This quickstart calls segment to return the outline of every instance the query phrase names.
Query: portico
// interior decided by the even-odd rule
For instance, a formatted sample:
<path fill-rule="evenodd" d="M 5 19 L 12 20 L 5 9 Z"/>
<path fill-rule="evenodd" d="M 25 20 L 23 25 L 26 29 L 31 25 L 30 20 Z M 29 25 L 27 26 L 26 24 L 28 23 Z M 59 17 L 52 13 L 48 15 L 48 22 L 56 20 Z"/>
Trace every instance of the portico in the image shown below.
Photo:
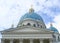
<path fill-rule="evenodd" d="M 3 39 L 2 37 L 1 42 L 3 43 L 53 43 L 52 40 L 53 42 L 52 32 L 47 32 L 50 30 L 39 29 L 41 30 L 35 30 L 35 28 L 30 29 L 32 28 L 30 27 L 29 27 L 25 29 L 25 27 L 20 27 L 23 29 L 17 28 L 19 29 L 14 29 L 11 31 L 10 29 L 9 32 L 7 31 L 2 32 L 5 34 L 2 34 Z M 28 30 L 28 31 L 27 32 L 27 30 Z"/>
<path fill-rule="evenodd" d="M 50 30 L 47 29 L 43 21 L 43 20 L 39 14 L 35 13 L 33 8 L 30 8 L 28 13 L 26 13 L 23 17 L 22 15 L 21 19 L 18 24 L 17 27 L 14 28 L 13 24 L 12 27 L 8 29 L 1 32 L 2 36 L 1 42 L 4 43 L 53 43 L 53 36 L 54 32 Z"/>
<path fill-rule="evenodd" d="M 40 39 L 7 39 L 3 40 L 2 38 L 2 43 L 53 43 L 52 40 L 46 39 L 42 40 Z"/>

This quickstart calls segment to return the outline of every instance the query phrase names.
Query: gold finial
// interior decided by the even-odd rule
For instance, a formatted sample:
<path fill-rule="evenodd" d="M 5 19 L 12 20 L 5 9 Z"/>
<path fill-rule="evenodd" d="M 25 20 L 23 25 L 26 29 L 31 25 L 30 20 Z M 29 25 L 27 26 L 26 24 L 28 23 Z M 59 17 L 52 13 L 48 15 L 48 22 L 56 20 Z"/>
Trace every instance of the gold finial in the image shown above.
<path fill-rule="evenodd" d="M 33 5 L 31 5 L 31 8 L 29 10 L 30 13 L 34 12 Z"/>

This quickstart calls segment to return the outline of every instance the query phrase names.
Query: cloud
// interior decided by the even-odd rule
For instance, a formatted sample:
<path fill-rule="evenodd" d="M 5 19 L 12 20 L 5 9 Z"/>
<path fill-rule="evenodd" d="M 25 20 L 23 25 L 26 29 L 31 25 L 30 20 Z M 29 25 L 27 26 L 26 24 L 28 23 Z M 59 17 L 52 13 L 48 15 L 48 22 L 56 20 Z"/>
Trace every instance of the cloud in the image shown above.
<path fill-rule="evenodd" d="M 60 4 L 60 1 L 59 0 L 45 0 L 41 3 L 41 1 L 38 0 L 36 1 L 36 6 L 40 6 L 38 7 L 39 8 L 38 13 L 42 12 L 43 14 L 40 14 L 42 17 L 44 19 L 45 23 L 54 22 L 53 20 L 56 15 L 59 15 L 60 12 L 60 5 L 59 4 Z M 49 18 L 47 19 L 47 18 Z M 48 20 L 48 21 L 47 21 Z"/>
<path fill-rule="evenodd" d="M 0 21 L 0 27 L 3 27 L 3 30 L 4 28 L 8 28 L 11 27 L 11 24 L 14 24 L 16 26 L 18 24 L 18 21 L 19 21 L 20 17 L 27 12 L 32 3 L 33 4 L 35 2 L 31 0 L 29 1 L 29 0 L 24 1 L 24 0 L 0 0 L 0 19 L 1 21 Z M 2 20 L 1 20 L 2 19 Z"/>
<path fill-rule="evenodd" d="M 36 7 L 37 5 L 39 9 L 40 8 L 38 11 L 38 12 L 42 17 L 45 22 L 47 27 L 50 27 L 50 23 L 53 22 L 53 26 L 57 28 L 60 33 L 59 29 L 60 30 L 59 24 L 60 26 L 60 19 L 59 21 L 60 15 L 60 0 L 44 0 L 41 4 L 41 1 L 37 0 L 36 3 Z"/>
<path fill-rule="evenodd" d="M 32 3 L 33 4 L 33 7 L 35 9 L 35 12 L 36 12 L 41 15 L 40 16 L 42 16 L 43 19 L 45 23 L 45 24 L 49 24 L 50 22 L 54 22 L 55 23 L 54 19 L 55 19 L 55 16 L 60 15 L 60 5 L 59 5 L 60 4 L 60 1 L 59 0 L 43 0 L 43 1 L 42 0 L 26 0 L 25 2 L 24 0 L 0 0 L 0 19 L 1 21 L 0 21 L 0 27 L 7 28 L 11 27 L 11 24 L 14 24 L 16 27 L 18 23 L 21 16 L 24 15 L 25 13 L 28 12 L 29 9 Z M 3 13 L 3 12 L 5 12 Z M 57 18 L 58 19 L 58 18 Z M 2 19 L 2 20 L 1 19 Z"/>
<path fill-rule="evenodd" d="M 42 18 L 45 24 L 48 24 L 50 22 L 55 22 L 53 21 L 54 17 L 50 16 L 46 13 L 40 11 L 38 12 L 37 12 Z"/>
<path fill-rule="evenodd" d="M 56 15 L 58 16 L 55 16 L 53 20 L 55 22 L 52 23 L 53 25 L 59 32 L 60 34 L 60 15 Z M 50 23 L 46 24 L 46 25 L 48 29 L 50 27 Z"/>
<path fill-rule="evenodd" d="M 60 8 L 56 6 L 52 6 L 54 7 L 49 8 L 52 12 L 56 13 L 60 13 Z"/>
<path fill-rule="evenodd" d="M 30 7 L 32 3 L 33 5 L 34 10 L 35 8 L 35 13 L 36 11 L 39 15 L 40 13 L 40 17 L 41 15 L 48 29 L 50 26 L 50 22 L 53 22 L 53 26 L 58 29 L 58 30 L 60 34 L 60 0 L 0 0 L 0 31 L 5 29 L 9 29 L 13 23 L 15 27 L 16 25 L 17 27 L 17 25 L 19 21 L 21 16 L 25 14 L 27 11 L 28 13 L 28 11 Z M 0 37 L 1 39 L 1 34 Z"/>
<path fill-rule="evenodd" d="M 60 34 L 60 15 L 56 15 L 58 16 L 55 16 L 54 21 L 55 21 L 54 25 L 58 30 Z"/>

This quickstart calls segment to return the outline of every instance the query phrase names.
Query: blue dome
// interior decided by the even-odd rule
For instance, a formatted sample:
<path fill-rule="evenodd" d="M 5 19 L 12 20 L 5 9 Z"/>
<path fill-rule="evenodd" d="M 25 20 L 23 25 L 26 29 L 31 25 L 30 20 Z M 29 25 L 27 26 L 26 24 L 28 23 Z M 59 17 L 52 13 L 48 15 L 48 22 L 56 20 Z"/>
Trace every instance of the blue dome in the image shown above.
<path fill-rule="evenodd" d="M 59 32 L 58 31 L 55 27 L 52 26 L 51 25 L 49 29 L 55 32 Z"/>
<path fill-rule="evenodd" d="M 37 14 L 33 12 L 31 13 L 27 13 L 21 17 L 20 21 L 24 21 L 22 20 L 29 18 L 27 19 L 38 20 L 43 21 L 40 15 Z"/>

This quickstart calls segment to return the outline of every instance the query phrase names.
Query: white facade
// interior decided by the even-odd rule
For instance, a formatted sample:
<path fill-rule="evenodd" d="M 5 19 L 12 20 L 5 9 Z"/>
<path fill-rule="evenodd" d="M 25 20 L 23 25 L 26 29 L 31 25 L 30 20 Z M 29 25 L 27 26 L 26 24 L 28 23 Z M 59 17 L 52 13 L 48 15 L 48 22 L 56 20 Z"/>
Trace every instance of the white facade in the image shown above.
<path fill-rule="evenodd" d="M 28 17 L 27 15 L 28 18 L 24 18 L 25 19 L 19 22 L 16 28 L 14 28 L 13 27 L 7 30 L 5 30 L 0 33 L 2 34 L 2 39 L 1 39 L 1 43 L 58 43 L 60 39 L 60 36 L 58 32 L 54 32 L 54 31 L 52 31 L 46 28 L 45 24 L 44 24 L 44 22 L 41 20 L 41 18 L 39 18 L 40 16 L 37 15 L 33 11 L 35 11 L 33 9 L 28 10 L 31 12 L 29 14 L 31 13 L 32 15 L 31 15 Z M 36 19 L 36 16 L 38 16 L 37 18 L 39 19 Z M 36 15 L 34 18 L 33 15 Z M 33 12 L 33 13 L 32 13 Z M 31 16 L 31 17 L 30 16 Z M 30 17 L 30 18 L 29 17 Z M 36 19 L 36 20 L 35 19 Z"/>

